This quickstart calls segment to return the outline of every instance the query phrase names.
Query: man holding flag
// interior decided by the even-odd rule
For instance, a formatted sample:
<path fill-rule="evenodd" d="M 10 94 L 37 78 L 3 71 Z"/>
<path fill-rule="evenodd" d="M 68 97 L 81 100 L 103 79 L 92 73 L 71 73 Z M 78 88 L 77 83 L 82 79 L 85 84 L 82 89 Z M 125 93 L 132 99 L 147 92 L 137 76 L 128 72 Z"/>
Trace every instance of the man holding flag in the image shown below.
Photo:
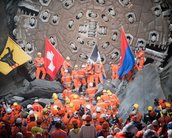
<path fill-rule="evenodd" d="M 36 79 L 39 79 L 40 74 L 42 71 L 42 76 L 41 78 L 43 81 L 46 75 L 46 72 L 44 66 L 44 57 L 43 59 L 42 54 L 43 53 L 39 52 L 38 51 L 37 56 L 34 61 L 36 68 Z"/>
<path fill-rule="evenodd" d="M 120 63 L 120 67 L 118 71 L 118 75 L 120 79 L 121 78 L 131 71 L 135 64 L 135 60 L 130 48 L 127 40 L 125 34 L 123 27 L 121 29 L 121 56 Z"/>
<path fill-rule="evenodd" d="M 91 54 L 89 59 L 88 60 L 89 62 L 93 64 L 94 72 L 94 77 L 96 86 L 98 86 L 99 81 L 102 85 L 103 83 L 103 78 L 107 78 L 106 77 L 105 71 L 103 65 L 101 61 L 101 57 L 99 52 L 98 49 L 97 45 L 95 45 L 93 50 Z"/>

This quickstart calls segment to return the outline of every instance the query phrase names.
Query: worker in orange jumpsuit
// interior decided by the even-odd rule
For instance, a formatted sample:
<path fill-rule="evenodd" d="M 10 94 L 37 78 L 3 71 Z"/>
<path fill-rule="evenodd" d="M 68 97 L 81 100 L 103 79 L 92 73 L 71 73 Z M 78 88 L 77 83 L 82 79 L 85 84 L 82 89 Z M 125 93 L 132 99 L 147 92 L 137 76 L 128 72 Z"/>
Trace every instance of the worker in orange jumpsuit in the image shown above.
<path fill-rule="evenodd" d="M 114 106 L 119 107 L 120 102 L 119 99 L 116 95 L 117 94 L 112 94 L 112 92 L 108 90 L 107 91 L 108 95 L 111 102 L 111 105 Z"/>
<path fill-rule="evenodd" d="M 42 122 L 41 126 L 44 130 L 48 130 L 49 127 L 52 121 L 52 117 L 50 115 L 49 117 L 48 109 L 46 108 L 44 108 L 42 114 L 42 118 L 41 116 Z"/>
<path fill-rule="evenodd" d="M 82 104 L 82 101 L 81 101 L 79 96 L 76 94 L 72 97 L 74 98 L 70 101 L 73 103 L 75 109 L 77 109 L 79 106 L 79 109 Z"/>
<path fill-rule="evenodd" d="M 69 55 L 68 57 L 67 55 L 66 60 L 64 60 L 61 70 L 61 73 L 63 77 L 64 75 L 65 70 L 69 70 L 68 71 L 70 74 L 70 70 L 72 66 L 70 59 Z"/>
<path fill-rule="evenodd" d="M 78 65 L 76 65 L 75 64 L 74 69 L 72 72 L 72 78 L 74 85 L 76 93 L 77 91 L 78 93 L 81 86 L 81 82 L 79 78 L 78 69 Z"/>
<path fill-rule="evenodd" d="M 62 83 L 65 88 L 72 88 L 72 77 L 68 70 L 66 68 L 64 71 L 64 74 L 61 79 Z"/>
<path fill-rule="evenodd" d="M 119 68 L 119 64 L 112 64 L 111 62 L 111 70 L 112 72 L 111 79 L 119 79 L 118 72 Z"/>
<path fill-rule="evenodd" d="M 55 105 L 62 109 L 63 107 L 62 103 L 61 102 L 58 98 L 58 95 L 55 93 L 53 93 L 52 97 L 54 101 L 54 105 Z"/>
<path fill-rule="evenodd" d="M 68 97 L 72 94 L 72 90 L 71 89 L 67 87 L 67 88 L 63 90 L 63 95 L 62 93 L 64 100 L 67 96 Z"/>
<path fill-rule="evenodd" d="M 32 114 L 29 116 L 29 120 L 31 121 L 28 122 L 27 129 L 29 131 L 31 131 L 32 127 L 36 126 L 37 125 L 35 116 L 36 115 Z"/>
<path fill-rule="evenodd" d="M 107 103 L 105 103 L 103 99 L 101 97 L 97 97 L 97 102 L 96 106 L 99 107 L 101 107 L 102 111 L 101 109 L 101 113 L 104 113 L 106 108 L 107 108 Z"/>
<path fill-rule="evenodd" d="M 85 91 L 87 83 L 86 80 L 86 69 L 84 63 L 81 67 L 81 69 L 79 69 L 78 74 L 80 80 L 82 85 L 82 91 Z"/>
<path fill-rule="evenodd" d="M 40 106 L 39 102 L 38 104 L 39 100 L 37 98 L 32 105 L 33 110 L 35 111 L 42 112 L 43 108 L 41 104 Z"/>
<path fill-rule="evenodd" d="M 11 108 L 7 108 L 6 111 L 6 112 L 2 118 L 2 120 L 6 122 L 10 125 L 12 125 L 15 121 L 17 117 L 13 115 L 13 112 Z"/>
<path fill-rule="evenodd" d="M 139 111 L 139 106 L 136 102 L 134 105 L 133 103 L 133 109 L 129 116 L 129 117 L 126 122 L 127 123 L 131 121 L 133 121 L 139 123 L 140 123 L 142 119 L 142 115 Z"/>
<path fill-rule="evenodd" d="M 145 60 L 145 52 L 143 48 L 138 50 L 135 52 L 136 57 L 138 61 L 137 65 L 136 66 L 139 72 L 140 71 L 143 69 L 143 68 Z"/>
<path fill-rule="evenodd" d="M 44 66 L 44 58 L 43 58 L 41 53 L 39 52 L 38 51 L 37 56 L 34 61 L 36 68 L 36 79 L 39 79 L 40 74 L 42 71 L 42 75 L 41 79 L 44 79 L 46 74 L 46 72 Z"/>
<path fill-rule="evenodd" d="M 97 90 L 97 87 L 93 87 L 93 83 L 89 83 L 89 86 L 91 86 L 87 88 L 86 93 L 91 99 L 91 102 L 94 98 L 95 94 Z"/>
<path fill-rule="evenodd" d="M 87 82 L 87 87 L 90 87 L 89 84 L 92 83 L 94 84 L 94 76 L 95 78 L 94 72 L 94 68 L 93 63 L 92 65 L 89 61 L 87 65 L 86 64 L 86 68 Z"/>
<path fill-rule="evenodd" d="M 106 76 L 104 68 L 102 63 L 98 62 L 94 64 L 95 74 L 95 83 L 97 87 L 99 82 L 102 84 L 103 84 L 103 74 L 106 79 Z"/>

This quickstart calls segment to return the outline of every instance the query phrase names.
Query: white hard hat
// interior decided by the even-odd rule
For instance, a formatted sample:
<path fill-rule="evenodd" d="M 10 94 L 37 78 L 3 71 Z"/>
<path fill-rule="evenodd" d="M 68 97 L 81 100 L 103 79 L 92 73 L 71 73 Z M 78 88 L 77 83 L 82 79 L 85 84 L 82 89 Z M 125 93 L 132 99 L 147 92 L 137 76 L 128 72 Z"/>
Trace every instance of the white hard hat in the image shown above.
<path fill-rule="evenodd" d="M 74 68 L 78 68 L 78 65 L 75 65 Z"/>
<path fill-rule="evenodd" d="M 66 69 L 63 71 L 66 73 L 69 71 Z"/>
<path fill-rule="evenodd" d="M 11 108 L 7 108 L 6 111 L 7 115 L 8 114 L 12 112 L 12 109 Z"/>
<path fill-rule="evenodd" d="M 91 106 L 90 105 L 86 105 L 86 108 L 90 110 L 91 108 Z"/>
<path fill-rule="evenodd" d="M 17 118 L 16 120 L 16 124 L 18 124 L 22 123 L 22 119 L 21 118 Z"/>
<path fill-rule="evenodd" d="M 153 120 L 152 123 L 153 126 L 158 126 L 158 124 L 159 124 L 157 120 Z"/>
<path fill-rule="evenodd" d="M 34 114 L 34 112 L 35 111 L 31 110 L 29 111 L 29 115 Z"/>
<path fill-rule="evenodd" d="M 93 83 L 90 82 L 89 85 L 91 87 L 93 87 Z"/>
<path fill-rule="evenodd" d="M 93 119 L 96 119 L 97 117 L 97 113 L 93 113 L 92 116 Z"/>
<path fill-rule="evenodd" d="M 105 114 L 101 114 L 100 117 L 101 118 L 105 118 L 107 116 Z"/>
<path fill-rule="evenodd" d="M 31 109 L 32 107 L 31 103 L 30 105 L 29 103 L 27 106 L 27 109 Z"/>
<path fill-rule="evenodd" d="M 53 107 L 54 109 L 58 109 L 56 108 L 59 106 L 55 105 Z"/>
<path fill-rule="evenodd" d="M 21 132 L 17 132 L 16 137 L 19 138 L 23 138 L 23 134 Z"/>
<path fill-rule="evenodd" d="M 98 136 L 98 138 L 105 138 L 102 136 Z"/>
<path fill-rule="evenodd" d="M 168 137 L 172 137 L 172 130 L 170 129 L 166 132 L 168 133 Z"/>
<path fill-rule="evenodd" d="M 38 102 L 40 100 L 36 99 L 35 98 L 34 102 Z"/>
<path fill-rule="evenodd" d="M 121 131 L 119 128 L 115 127 L 114 129 L 114 133 L 117 133 Z"/>
<path fill-rule="evenodd" d="M 84 68 L 86 67 L 84 63 L 81 67 Z"/>
<path fill-rule="evenodd" d="M 115 138 L 111 135 L 108 135 L 107 138 Z"/>
<path fill-rule="evenodd" d="M 97 106 L 96 108 L 96 112 L 101 112 L 101 107 Z"/>
<path fill-rule="evenodd" d="M 74 118 L 77 118 L 78 116 L 78 112 L 76 110 L 73 115 L 74 115 Z"/>
<path fill-rule="evenodd" d="M 70 60 L 70 57 L 68 56 L 67 55 L 66 60 Z"/>
<path fill-rule="evenodd" d="M 37 55 L 41 55 L 42 53 L 41 52 L 37 52 Z"/>
<path fill-rule="evenodd" d="M 85 113 L 82 117 L 82 120 L 85 120 L 87 116 Z"/>

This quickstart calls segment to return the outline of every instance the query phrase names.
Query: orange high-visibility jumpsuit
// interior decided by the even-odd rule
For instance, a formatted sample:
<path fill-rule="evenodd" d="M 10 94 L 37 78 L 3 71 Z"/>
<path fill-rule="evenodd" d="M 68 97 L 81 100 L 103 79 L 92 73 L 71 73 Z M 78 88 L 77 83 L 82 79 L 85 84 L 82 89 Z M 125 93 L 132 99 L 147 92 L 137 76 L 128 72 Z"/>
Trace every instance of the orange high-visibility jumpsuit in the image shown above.
<path fill-rule="evenodd" d="M 61 79 L 62 82 L 64 87 L 67 88 L 71 88 L 72 86 L 72 75 L 71 77 L 70 73 L 66 72 L 64 72 L 64 74 Z"/>
<path fill-rule="evenodd" d="M 93 64 L 87 64 L 86 68 L 87 80 L 87 87 L 90 87 L 90 85 L 88 84 L 93 83 L 94 83 L 94 68 Z"/>
<path fill-rule="evenodd" d="M 54 100 L 54 105 L 56 105 L 62 109 L 63 107 L 63 106 L 60 100 L 59 99 L 55 99 L 57 100 Z"/>
<path fill-rule="evenodd" d="M 40 74 L 42 71 L 42 78 L 40 79 L 44 79 L 46 74 L 46 72 L 44 66 L 44 58 L 42 57 L 37 57 L 37 59 L 36 57 L 34 62 L 35 64 L 37 69 L 36 70 L 36 79 L 39 79 Z"/>
<path fill-rule="evenodd" d="M 117 64 L 111 64 L 111 68 L 112 72 L 111 79 L 119 79 L 118 73 L 119 67 L 119 65 Z"/>
<path fill-rule="evenodd" d="M 109 98 L 112 104 L 116 106 L 119 106 L 120 102 L 118 97 L 114 94 L 111 96 L 109 96 Z"/>
<path fill-rule="evenodd" d="M 79 90 L 80 86 L 81 88 L 81 84 L 78 74 L 78 70 L 73 70 L 72 72 L 72 76 L 74 84 L 75 89 L 78 90 Z"/>
<path fill-rule="evenodd" d="M 141 50 L 139 53 L 139 70 L 142 70 L 144 65 L 144 62 L 145 54 L 144 50 Z"/>
<path fill-rule="evenodd" d="M 34 103 L 33 102 L 32 107 L 34 111 L 39 111 L 40 113 L 43 109 L 43 108 L 39 103 Z"/>
<path fill-rule="evenodd" d="M 97 87 L 89 87 L 88 89 L 87 87 L 86 94 L 90 95 L 88 96 L 92 98 L 94 97 L 97 90 Z"/>
<path fill-rule="evenodd" d="M 138 59 L 136 67 L 137 67 L 138 71 L 141 71 L 143 69 L 144 63 L 145 54 L 144 50 L 138 50 L 140 51 L 136 51 L 135 54 L 136 58 Z"/>
<path fill-rule="evenodd" d="M 94 64 L 95 74 L 95 82 L 97 87 L 100 80 L 100 83 L 104 84 L 103 83 L 103 77 L 104 71 L 103 64 Z"/>
<path fill-rule="evenodd" d="M 68 97 L 72 94 L 72 90 L 68 88 L 69 89 L 64 89 L 63 92 L 63 98 Z"/>
<path fill-rule="evenodd" d="M 79 69 L 78 74 L 78 76 L 82 84 L 82 85 L 86 86 L 87 82 L 86 84 L 86 70 L 84 68 L 80 68 L 82 69 Z"/>
<path fill-rule="evenodd" d="M 64 72 L 65 70 L 69 70 L 70 67 L 72 67 L 71 63 L 65 60 L 64 61 L 61 69 L 61 73 L 63 77 L 64 76 Z"/>

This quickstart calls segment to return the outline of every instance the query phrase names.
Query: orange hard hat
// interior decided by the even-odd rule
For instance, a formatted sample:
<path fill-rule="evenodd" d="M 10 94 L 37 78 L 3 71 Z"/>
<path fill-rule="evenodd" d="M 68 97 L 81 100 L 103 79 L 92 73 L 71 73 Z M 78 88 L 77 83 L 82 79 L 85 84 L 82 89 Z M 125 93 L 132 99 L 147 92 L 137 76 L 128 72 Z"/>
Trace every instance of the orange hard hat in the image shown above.
<path fill-rule="evenodd" d="M 105 121 L 104 118 L 99 118 L 99 122 L 102 123 Z"/>
<path fill-rule="evenodd" d="M 79 105 L 75 105 L 75 109 L 77 112 L 80 108 L 80 106 Z"/>
<path fill-rule="evenodd" d="M 101 125 L 97 125 L 96 127 L 96 131 L 101 131 L 102 130 L 102 126 Z"/>
<path fill-rule="evenodd" d="M 65 111 L 61 109 L 62 110 L 59 110 L 58 114 L 61 115 L 65 114 Z"/>
<path fill-rule="evenodd" d="M 142 137 L 144 133 L 142 132 L 144 131 L 139 131 L 136 133 L 136 137 Z"/>
<path fill-rule="evenodd" d="M 43 120 L 39 119 L 38 118 L 37 123 L 42 123 L 42 121 Z"/>
<path fill-rule="evenodd" d="M 73 120 L 72 123 L 73 125 L 77 125 L 78 124 L 77 120 Z"/>
<path fill-rule="evenodd" d="M 87 115 L 85 120 L 87 121 L 91 121 L 92 119 L 90 115 Z"/>
<path fill-rule="evenodd" d="M 109 128 L 109 124 L 106 122 L 105 121 L 102 125 L 103 130 L 104 129 L 108 129 Z"/>

